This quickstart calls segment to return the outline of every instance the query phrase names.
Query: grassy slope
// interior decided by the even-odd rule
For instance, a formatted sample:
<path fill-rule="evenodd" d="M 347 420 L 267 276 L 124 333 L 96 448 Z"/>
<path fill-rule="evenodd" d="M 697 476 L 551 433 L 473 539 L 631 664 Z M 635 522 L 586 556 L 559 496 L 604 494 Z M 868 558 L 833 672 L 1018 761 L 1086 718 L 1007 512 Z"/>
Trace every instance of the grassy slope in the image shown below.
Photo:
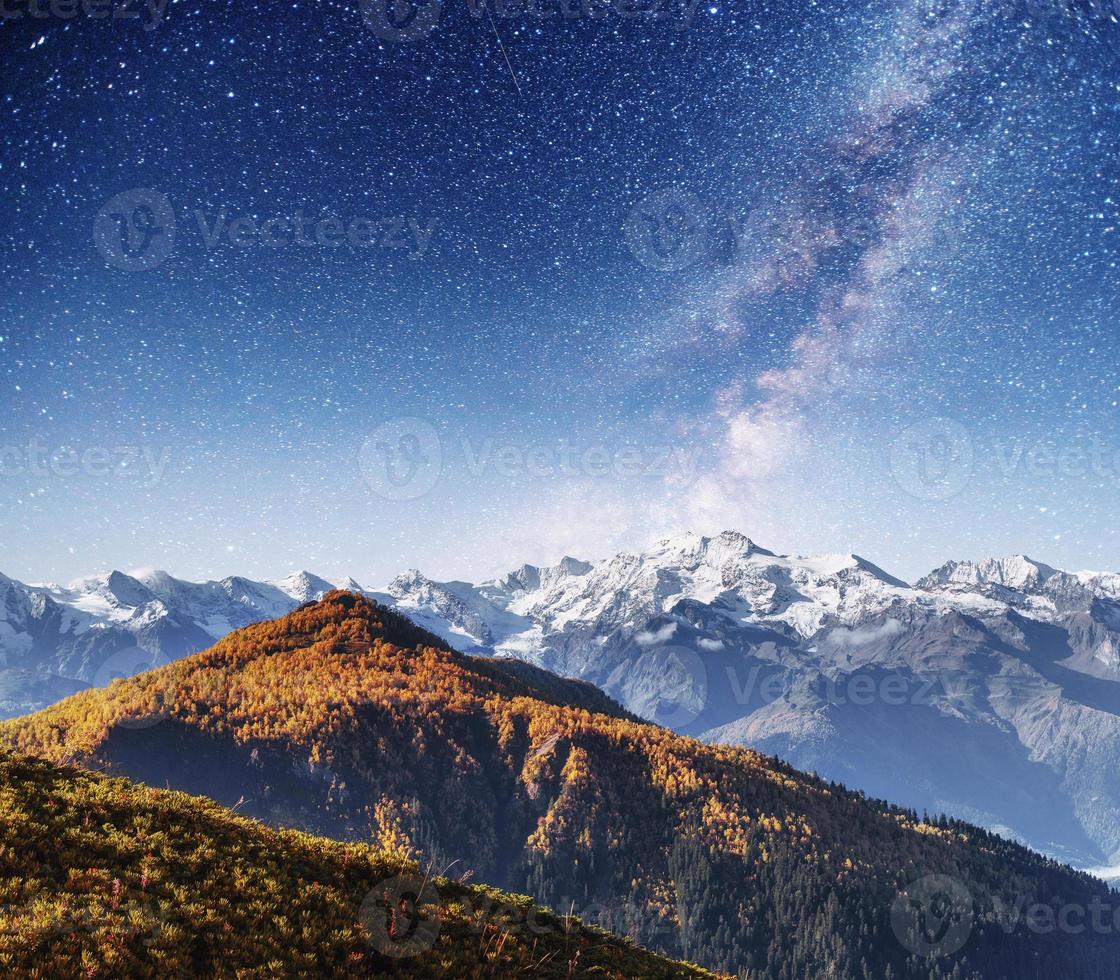
<path fill-rule="evenodd" d="M 437 878 L 427 881 L 416 866 L 366 846 L 340 843 L 292 831 L 275 831 L 204 800 L 31 759 L 0 755 L 0 975 L 53 977 L 330 975 L 505 976 L 704 977 L 712 974 L 663 959 L 602 932 L 536 907 L 526 898 Z M 389 896 L 398 896 L 402 876 L 423 887 L 416 920 L 406 905 L 395 939 L 388 934 Z"/>

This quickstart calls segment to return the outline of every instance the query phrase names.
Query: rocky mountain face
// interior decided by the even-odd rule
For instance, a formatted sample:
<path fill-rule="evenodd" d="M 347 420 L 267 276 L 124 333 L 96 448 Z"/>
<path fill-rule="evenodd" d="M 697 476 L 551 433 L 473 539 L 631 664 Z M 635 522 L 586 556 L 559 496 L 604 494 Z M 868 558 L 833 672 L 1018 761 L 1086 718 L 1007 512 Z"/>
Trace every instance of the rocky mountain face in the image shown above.
<path fill-rule="evenodd" d="M 1062 572 L 1025 557 L 946 564 L 911 586 L 858 556 L 789 557 L 776 554 L 732 531 L 710 538 L 687 534 L 665 540 L 645 553 L 623 553 L 595 563 L 568 558 L 553 567 L 525 566 L 484 584 L 437 582 L 411 570 L 377 591 L 346 585 L 397 609 L 459 650 L 515 658 L 550 671 L 590 681 L 638 715 L 708 741 L 754 747 L 883 799 L 975 821 L 1080 865 L 1096 867 L 1120 863 L 1120 637 L 1120 575 Z M 0 581 L 0 646 L 10 670 L 0 676 L 0 705 L 16 715 L 70 692 L 58 685 L 104 683 L 128 666 L 199 650 L 234 627 L 286 611 L 330 587 L 307 573 L 271 585 L 232 579 L 195 586 L 159 573 L 112 574 L 64 590 Z"/>

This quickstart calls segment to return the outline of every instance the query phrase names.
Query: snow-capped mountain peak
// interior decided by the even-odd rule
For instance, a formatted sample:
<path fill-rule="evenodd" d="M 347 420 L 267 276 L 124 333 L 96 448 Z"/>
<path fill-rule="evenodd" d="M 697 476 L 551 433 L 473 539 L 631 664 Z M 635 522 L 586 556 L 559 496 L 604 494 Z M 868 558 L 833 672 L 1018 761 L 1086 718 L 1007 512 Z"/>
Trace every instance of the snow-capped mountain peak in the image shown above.
<path fill-rule="evenodd" d="M 552 637 L 577 631 L 601 636 L 617 631 L 631 636 L 651 617 L 676 615 L 685 605 L 715 605 L 721 618 L 738 625 L 768 624 L 809 637 L 829 622 L 854 624 L 897 601 L 900 593 L 912 593 L 910 586 L 856 555 L 829 555 L 806 558 L 779 555 L 734 530 L 710 537 L 688 533 L 665 538 L 644 552 L 624 552 L 593 563 L 567 557 L 551 567 L 525 565 L 496 579 L 476 585 L 462 582 L 436 582 L 414 569 L 397 576 L 386 589 L 387 596 L 410 615 L 426 619 L 423 624 L 456 645 L 513 655 L 545 664 L 552 662 Z M 926 596 L 927 605 L 939 601 Z"/>
<path fill-rule="evenodd" d="M 918 588 L 957 587 L 970 587 L 993 585 L 1025 592 L 1034 592 L 1043 586 L 1057 571 L 1024 555 L 1014 555 L 1004 558 L 989 559 L 977 562 L 967 561 L 950 561 L 923 578 L 917 584 Z"/>
<path fill-rule="evenodd" d="M 483 583 L 486 587 L 510 594 L 535 592 L 543 588 L 548 588 L 560 580 L 587 575 L 593 570 L 595 564 L 566 555 L 556 565 L 543 567 L 526 564 L 490 583 Z"/>
<path fill-rule="evenodd" d="M 1120 574 L 1105 572 L 1065 572 L 1023 555 L 1016 555 L 1005 558 L 971 562 L 949 562 L 917 582 L 916 588 L 931 594 L 954 597 L 958 601 L 968 596 L 985 598 L 1026 611 L 1046 620 L 1067 612 L 1088 609 L 1096 602 L 1115 602 L 1120 599 Z"/>
<path fill-rule="evenodd" d="M 702 563 L 717 565 L 728 560 L 746 559 L 756 555 L 774 557 L 774 553 L 760 547 L 748 537 L 736 531 L 728 530 L 712 538 L 691 532 L 680 533 L 661 540 L 645 554 L 648 560 L 663 559 L 669 563 L 695 567 Z"/>
<path fill-rule="evenodd" d="M 336 584 L 337 588 L 346 591 L 362 593 L 366 591 L 353 577 L 348 576 Z"/>
<path fill-rule="evenodd" d="M 113 620 L 130 617 L 134 610 L 156 600 L 157 596 L 145 583 L 121 571 L 115 570 L 76 580 L 65 588 L 52 594 L 62 604 L 95 617 L 103 617 Z M 39 591 L 50 592 L 49 587 L 41 587 Z"/>
<path fill-rule="evenodd" d="M 333 584 L 322 578 L 307 571 L 294 572 L 283 578 L 272 583 L 283 592 L 301 604 L 320 598 L 335 588 Z"/>

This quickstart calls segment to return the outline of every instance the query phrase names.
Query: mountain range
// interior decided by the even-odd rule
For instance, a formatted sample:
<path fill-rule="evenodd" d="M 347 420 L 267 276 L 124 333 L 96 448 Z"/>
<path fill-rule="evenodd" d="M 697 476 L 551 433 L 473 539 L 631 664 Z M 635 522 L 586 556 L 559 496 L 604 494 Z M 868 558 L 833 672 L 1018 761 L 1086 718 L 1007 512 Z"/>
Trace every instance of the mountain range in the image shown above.
<path fill-rule="evenodd" d="M 594 684 L 633 714 L 712 743 L 749 746 L 879 798 L 977 823 L 1080 866 L 1104 869 L 1120 860 L 1120 708 L 1120 574 L 1064 572 L 1025 557 L 949 563 L 910 585 L 857 556 L 792 557 L 775 554 L 734 531 L 715 536 L 675 535 L 643 553 L 623 553 L 594 563 L 568 558 L 551 567 L 524 566 L 488 583 L 440 582 L 410 570 L 378 590 L 300 573 L 270 584 L 236 577 L 197 585 L 158 572 L 109 573 L 63 587 L 26 586 L 0 576 L 0 711 L 9 718 L 40 708 L 85 686 L 99 686 L 207 647 L 234 628 L 286 613 L 339 585 L 397 609 L 459 651 L 514 659 Z"/>
<path fill-rule="evenodd" d="M 80 962 L 86 976 L 198 973 L 294 975 L 509 976 L 696 976 L 699 972 L 638 953 L 550 913 L 528 915 L 534 901 L 660 953 L 751 980 L 833 976 L 862 980 L 1017 980 L 1031 976 L 1092 980 L 1120 976 L 1120 939 L 1113 928 L 1047 928 L 1040 912 L 1113 911 L 1117 896 L 1098 881 L 980 828 L 875 801 L 748 749 L 707 744 L 640 720 L 587 682 L 557 677 L 519 660 L 462 654 L 385 605 L 337 590 L 278 619 L 238 629 L 202 653 L 66 699 L 36 714 L 0 724 L 0 868 L 8 904 L 0 908 L 0 935 L 24 938 L 0 947 L 19 966 Z M 106 779 L 65 767 L 74 762 L 148 785 Z M 401 872 L 413 880 L 402 895 Z M 467 888 L 472 877 L 491 888 Z"/>

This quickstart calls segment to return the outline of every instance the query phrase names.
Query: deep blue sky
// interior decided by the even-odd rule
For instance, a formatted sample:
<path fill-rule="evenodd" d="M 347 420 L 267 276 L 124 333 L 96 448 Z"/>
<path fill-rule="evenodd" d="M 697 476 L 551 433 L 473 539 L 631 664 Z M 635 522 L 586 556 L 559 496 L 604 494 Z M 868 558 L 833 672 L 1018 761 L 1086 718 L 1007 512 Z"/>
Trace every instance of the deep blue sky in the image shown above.
<path fill-rule="evenodd" d="M 183 0 L 138 20 L 31 18 L 0 20 L 0 238 L 5 282 L 0 297 L 0 571 L 26 580 L 65 579 L 104 568 L 157 564 L 183 576 L 276 575 L 304 566 L 377 584 L 405 566 L 466 578 L 571 552 L 590 558 L 676 530 L 737 528 L 776 550 L 860 552 L 907 578 L 950 558 L 1022 551 L 1064 567 L 1120 568 L 1120 452 L 1116 232 L 1120 151 L 1120 27 L 1095 12 L 1007 2 L 801 3 L 666 5 L 667 17 L 537 18 L 521 8 L 446 3 L 432 32 L 403 44 L 385 40 L 364 21 L 371 4 L 212 5 Z M 223 210 L 226 218 L 382 221 L 377 246 L 295 244 L 204 240 Z M 149 222 L 151 201 L 165 201 L 174 216 L 174 242 L 137 272 L 120 267 L 121 221 Z M 383 477 L 417 448 L 427 461 L 404 490 Z"/>

